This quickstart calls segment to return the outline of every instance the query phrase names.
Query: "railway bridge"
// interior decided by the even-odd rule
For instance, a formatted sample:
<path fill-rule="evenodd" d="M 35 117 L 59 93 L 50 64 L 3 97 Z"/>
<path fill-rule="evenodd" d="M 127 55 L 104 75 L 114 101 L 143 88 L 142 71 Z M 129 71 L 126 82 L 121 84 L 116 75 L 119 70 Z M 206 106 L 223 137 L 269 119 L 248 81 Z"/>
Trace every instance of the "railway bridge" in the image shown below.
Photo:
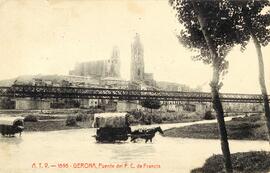
<path fill-rule="evenodd" d="M 21 98 L 45 99 L 56 98 L 84 99 L 102 99 L 125 100 L 143 100 L 150 99 L 148 100 L 171 101 L 178 101 L 201 102 L 211 102 L 211 93 L 203 92 L 182 92 L 174 91 L 152 90 L 140 90 L 118 89 L 96 88 L 70 87 L 43 86 L 25 85 L 13 85 L 10 87 L 6 87 L 0 86 L 0 97 Z M 249 103 L 262 103 L 263 101 L 262 96 L 258 94 L 250 94 L 228 93 L 221 93 L 220 98 L 222 102 Z"/>

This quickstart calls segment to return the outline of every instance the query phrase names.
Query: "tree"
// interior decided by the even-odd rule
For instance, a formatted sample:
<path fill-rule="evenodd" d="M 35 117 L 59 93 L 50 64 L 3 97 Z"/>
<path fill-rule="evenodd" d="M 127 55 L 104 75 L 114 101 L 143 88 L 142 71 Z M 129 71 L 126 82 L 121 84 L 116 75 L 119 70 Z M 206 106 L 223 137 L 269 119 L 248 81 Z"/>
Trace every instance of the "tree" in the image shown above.
<path fill-rule="evenodd" d="M 151 113 L 152 111 L 152 109 L 158 109 L 162 106 L 161 105 L 159 100 L 155 100 L 148 99 L 144 100 L 141 102 L 141 104 L 143 107 L 151 109 Z"/>
<path fill-rule="evenodd" d="M 238 32 L 237 26 L 234 25 L 234 13 L 230 13 L 230 11 L 227 7 L 226 1 L 222 0 L 209 1 L 199 0 L 170 0 L 170 3 L 176 11 L 178 20 L 184 27 L 178 37 L 181 43 L 188 48 L 199 53 L 198 55 L 193 57 L 194 60 L 202 61 L 207 64 L 211 64 L 213 69 L 212 78 L 210 85 L 211 89 L 213 107 L 216 113 L 217 118 L 222 150 L 226 172 L 233 172 L 232 167 L 229 146 L 224 118 L 224 113 L 220 98 L 219 90 L 223 86 L 220 77 L 226 73 L 228 68 L 228 63 L 225 58 L 228 53 L 235 44 L 239 44 L 243 35 Z"/>
<path fill-rule="evenodd" d="M 262 10 L 267 7 L 270 7 L 270 2 L 267 0 L 250 0 L 240 1 L 230 0 L 228 4 L 228 8 L 231 12 L 236 14 L 234 20 L 236 26 L 238 26 L 238 33 L 244 34 L 246 36 L 241 37 L 241 41 L 242 51 L 244 51 L 247 44 L 251 37 L 256 49 L 257 53 L 259 72 L 259 82 L 263 99 L 267 127 L 268 129 L 268 137 L 270 143 L 270 114 L 269 101 L 266 86 L 265 84 L 264 69 L 263 55 L 262 54 L 261 46 L 267 46 L 270 40 L 270 30 L 268 27 L 270 24 L 270 14 L 262 14 Z"/>

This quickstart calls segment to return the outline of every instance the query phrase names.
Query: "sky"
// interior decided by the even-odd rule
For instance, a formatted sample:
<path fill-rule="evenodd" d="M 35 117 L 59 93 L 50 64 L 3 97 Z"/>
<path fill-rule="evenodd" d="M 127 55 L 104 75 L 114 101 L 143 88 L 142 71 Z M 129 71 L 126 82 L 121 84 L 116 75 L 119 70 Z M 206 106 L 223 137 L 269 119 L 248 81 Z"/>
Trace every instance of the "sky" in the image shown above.
<path fill-rule="evenodd" d="M 131 43 L 136 33 L 140 34 L 141 40 L 144 47 L 145 72 L 154 73 L 155 80 L 176 82 L 194 87 L 201 86 L 205 92 L 210 90 L 209 83 L 211 79 L 212 71 L 211 67 L 200 62 L 195 62 L 191 60 L 192 53 L 181 45 L 177 40 L 176 35 L 181 27 L 177 21 L 173 10 L 169 5 L 167 0 L 52 0 L 0 0 L 0 63 L 0 80 L 16 77 L 20 75 L 39 74 L 62 74 L 66 75 L 74 66 L 78 62 L 106 59 L 110 58 L 114 46 L 118 46 L 120 51 L 121 65 L 121 74 L 124 79 L 129 79 L 130 74 Z M 257 58 L 255 48 L 251 41 L 244 53 L 241 53 L 239 47 L 235 47 L 228 56 L 229 64 L 229 73 L 224 76 L 221 92 L 260 93 L 260 89 L 258 81 L 258 75 Z M 266 83 L 269 93 L 270 91 L 270 46 L 263 48 Z"/>

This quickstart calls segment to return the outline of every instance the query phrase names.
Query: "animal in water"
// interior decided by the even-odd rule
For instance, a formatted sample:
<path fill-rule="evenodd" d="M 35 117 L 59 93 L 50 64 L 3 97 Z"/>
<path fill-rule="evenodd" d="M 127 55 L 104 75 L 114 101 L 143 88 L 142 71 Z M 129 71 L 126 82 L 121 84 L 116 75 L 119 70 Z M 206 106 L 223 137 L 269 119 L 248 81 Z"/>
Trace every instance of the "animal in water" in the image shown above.
<path fill-rule="evenodd" d="M 158 132 L 163 135 L 164 134 L 160 126 L 159 127 L 148 129 L 139 129 L 132 132 L 131 133 L 131 142 L 135 142 L 136 140 L 136 139 L 140 138 L 145 139 L 145 143 L 146 143 L 150 140 L 151 143 L 152 141 L 152 140 L 154 137 L 156 133 L 157 132 Z"/>

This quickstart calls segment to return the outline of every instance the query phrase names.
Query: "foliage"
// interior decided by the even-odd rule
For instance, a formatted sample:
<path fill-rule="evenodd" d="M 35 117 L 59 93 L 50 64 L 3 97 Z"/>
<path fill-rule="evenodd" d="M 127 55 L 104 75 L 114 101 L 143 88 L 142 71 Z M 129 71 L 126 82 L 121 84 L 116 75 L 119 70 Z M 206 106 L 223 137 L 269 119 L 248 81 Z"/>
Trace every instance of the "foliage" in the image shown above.
<path fill-rule="evenodd" d="M 156 115 L 152 115 L 152 120 L 154 123 L 158 123 L 158 124 L 162 123 L 162 116 L 160 115 L 154 114 Z"/>
<path fill-rule="evenodd" d="M 213 68 L 213 77 L 210 84 L 213 101 L 213 107 L 217 114 L 218 125 L 220 134 L 221 146 L 224 159 L 224 165 L 227 172 L 233 172 L 232 167 L 225 123 L 224 120 L 224 114 L 219 95 L 219 90 L 222 86 L 220 79 L 220 75 L 224 75 L 227 71 L 228 67 L 228 61 L 226 60 L 226 56 L 235 44 L 239 44 L 242 35 L 236 35 L 239 34 L 237 27 L 234 24 L 234 17 L 235 13 L 232 13 L 227 7 L 227 1 L 223 0 L 208 1 L 202 0 L 170 0 L 170 3 L 177 12 L 178 21 L 185 27 L 179 34 L 179 41 L 184 44 L 188 48 L 197 51 L 199 54 L 192 59 L 199 60 L 207 64 L 211 64 Z"/>
<path fill-rule="evenodd" d="M 239 26 L 240 30 L 239 32 L 243 33 L 247 37 L 242 40 L 242 50 L 244 50 L 248 40 L 252 37 L 257 52 L 259 72 L 259 82 L 263 98 L 265 115 L 266 119 L 266 123 L 268 130 L 269 141 L 270 139 L 270 115 L 269 100 L 267 94 L 267 90 L 265 82 L 264 65 L 262 53 L 261 46 L 265 46 L 269 43 L 270 39 L 270 31 L 269 27 L 270 21 L 270 16 L 269 12 L 270 2 L 267 0 L 261 0 L 253 1 L 255 0 L 238 1 L 234 1 L 230 0 L 228 6 L 228 7 L 233 13 L 237 14 L 238 19 L 235 19 L 235 23 Z M 267 9 L 269 13 L 264 15 L 263 10 Z"/>
<path fill-rule="evenodd" d="M 74 116 L 68 116 L 66 120 L 66 126 L 77 126 L 77 124 L 76 117 Z"/>
<path fill-rule="evenodd" d="M 233 36 L 234 30 L 231 19 L 227 18 L 228 14 L 228 10 L 223 7 L 222 0 L 217 0 L 215 1 L 196 1 L 203 12 L 206 24 L 205 28 L 213 41 L 213 47 L 219 56 L 219 60 L 218 64 L 219 68 L 219 73 L 225 72 L 228 67 L 228 63 L 224 58 L 234 45 L 234 41 L 235 36 Z M 179 21 L 185 28 L 181 31 L 178 36 L 179 41 L 187 48 L 197 53 L 193 58 L 194 60 L 198 60 L 202 61 L 207 64 L 210 64 L 214 61 L 210 55 L 210 51 L 203 34 L 202 29 L 198 20 L 196 12 L 193 7 L 189 0 L 171 0 L 170 2 L 173 7 L 177 13 L 177 17 Z M 231 32 L 233 34 L 227 34 Z"/>
<path fill-rule="evenodd" d="M 199 54 L 192 59 L 202 61 L 213 66 L 213 77 L 210 85 L 213 99 L 213 107 L 217 114 L 222 150 L 226 172 L 233 172 L 232 167 L 226 129 L 224 119 L 224 114 L 221 102 L 219 98 L 219 90 L 222 85 L 219 78 L 227 72 L 228 62 L 225 58 L 226 56 L 235 44 L 241 44 L 243 50 L 249 41 L 249 37 L 253 38 L 258 54 L 260 73 L 260 83 L 262 92 L 264 97 L 265 107 L 266 116 L 270 121 L 269 108 L 267 94 L 264 84 L 263 64 L 259 42 L 266 45 L 268 42 L 268 36 L 269 34 L 265 27 L 264 22 L 267 21 L 259 12 L 268 4 L 267 0 L 247 0 L 242 1 L 230 0 L 217 0 L 213 1 L 197 0 L 170 0 L 169 2 L 177 12 L 178 21 L 185 27 L 179 34 L 179 41 L 189 49 L 197 51 Z M 268 129 L 270 129 L 270 122 L 268 121 Z M 255 33 L 253 30 L 259 31 Z"/>
<path fill-rule="evenodd" d="M 198 5 L 201 10 L 203 15 L 204 21 L 206 25 L 204 29 L 209 33 L 210 38 L 213 42 L 213 48 L 216 53 L 218 57 L 217 64 L 213 64 L 213 58 L 210 54 L 210 50 L 206 42 L 201 28 L 195 11 L 190 0 L 170 0 L 169 2 L 176 11 L 176 15 L 179 21 L 184 27 L 178 35 L 179 41 L 187 48 L 191 50 L 197 54 L 192 59 L 196 61 L 201 61 L 207 64 L 217 65 L 219 74 L 223 75 L 227 73 L 228 66 L 228 62 L 225 58 L 234 45 L 241 44 L 243 49 L 247 44 L 249 38 L 243 30 L 242 25 L 239 25 L 242 17 L 240 16 L 241 11 L 235 9 L 238 3 L 244 3 L 247 1 L 220 0 L 210 1 L 198 0 L 194 0 Z M 219 87 L 221 87 L 223 83 L 219 83 Z M 234 5 L 232 5 L 231 2 L 237 3 Z"/>
<path fill-rule="evenodd" d="M 37 122 L 38 120 L 37 116 L 33 115 L 27 115 L 24 119 L 25 122 Z"/>
<path fill-rule="evenodd" d="M 0 99 L 0 108 L 3 109 L 15 109 L 15 101 L 13 101 L 9 98 L 5 97 L 1 98 Z"/>
<path fill-rule="evenodd" d="M 75 115 L 76 119 L 76 121 L 80 121 L 81 122 L 89 120 L 91 116 L 86 113 L 80 113 L 82 112 L 78 113 Z"/>
<path fill-rule="evenodd" d="M 224 59 L 227 54 L 235 44 L 241 44 L 241 51 L 245 50 L 247 44 L 250 39 L 250 32 L 253 32 L 261 44 L 266 47 L 270 40 L 270 28 L 268 27 L 270 23 L 270 13 L 263 14 L 263 10 L 267 7 L 270 7 L 270 2 L 267 0 L 245 0 L 241 1 L 229 0 L 203 1 L 205 0 L 193 0 L 200 5 L 199 6 L 206 20 L 206 28 L 212 39 L 214 44 L 215 49 L 219 56 L 220 60 L 220 71 L 226 71 L 229 63 Z M 193 57 L 194 60 L 200 60 L 207 64 L 211 64 L 212 61 L 208 47 L 205 41 L 195 12 L 189 0 L 169 0 L 170 3 L 176 11 L 178 20 L 185 28 L 178 34 L 179 41 L 186 47 L 198 53 L 198 54 Z"/>
<path fill-rule="evenodd" d="M 226 124 L 227 134 L 229 139 L 244 140 L 267 140 L 267 134 L 265 130 L 265 123 L 262 119 L 261 121 L 259 115 L 254 115 L 256 116 L 250 116 L 242 118 L 235 118 L 231 121 L 226 122 Z M 219 131 L 216 123 L 207 123 L 205 124 L 196 124 L 189 126 L 182 127 L 169 129 L 164 131 L 165 135 L 169 137 L 193 138 L 204 139 L 219 139 Z"/>
<path fill-rule="evenodd" d="M 142 104 L 143 107 L 151 109 L 159 109 L 161 106 L 160 101 L 156 100 L 152 100 L 146 99 L 148 100 L 143 100 L 141 104 Z"/>
<path fill-rule="evenodd" d="M 269 43 L 270 39 L 270 30 L 268 27 L 270 23 L 270 16 L 269 12 L 264 14 L 263 15 L 263 11 L 266 7 L 270 7 L 270 2 L 267 0 L 247 0 L 241 1 L 229 0 L 227 4 L 227 8 L 234 16 L 233 21 L 234 19 L 234 25 L 236 26 L 237 32 L 235 32 L 239 35 L 241 34 L 240 40 L 241 46 L 241 51 L 245 50 L 247 44 L 250 39 L 252 33 L 253 34 L 254 34 L 258 40 L 261 45 L 265 46 Z"/>
<path fill-rule="evenodd" d="M 253 173 L 264 173 L 269 172 L 270 168 L 270 154 L 269 152 L 261 151 L 255 151 L 251 152 L 241 152 L 233 154 L 232 155 L 233 166 L 235 171 L 235 172 L 244 173 L 252 172 Z M 203 172 L 212 173 L 223 172 L 223 167 L 222 165 L 223 159 L 221 155 L 213 155 L 212 157 L 208 158 L 202 168 L 198 168 L 191 171 L 193 173 L 205 173 Z"/>
<path fill-rule="evenodd" d="M 215 117 L 212 113 L 211 111 L 206 111 L 205 115 L 204 116 L 205 121 L 206 120 L 210 120 L 215 119 Z"/>

